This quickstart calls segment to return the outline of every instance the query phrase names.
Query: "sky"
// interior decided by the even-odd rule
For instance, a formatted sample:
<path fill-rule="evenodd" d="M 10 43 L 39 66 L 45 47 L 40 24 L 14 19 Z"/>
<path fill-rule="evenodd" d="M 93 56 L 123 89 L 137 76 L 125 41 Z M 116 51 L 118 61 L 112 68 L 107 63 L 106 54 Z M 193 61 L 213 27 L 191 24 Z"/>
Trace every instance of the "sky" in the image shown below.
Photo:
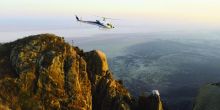
<path fill-rule="evenodd" d="M 220 23 L 220 1 L 218 0 L 0 0 L 0 11 L 1 19 L 6 18 L 4 19 L 14 18 L 12 19 L 19 18 L 24 18 L 28 19 L 58 17 L 63 18 L 71 16 L 75 14 L 86 15 L 95 15 L 108 16 L 125 17 L 132 18 L 136 17 L 146 19 L 161 19 L 182 20 L 190 22 L 214 23 Z"/>
<path fill-rule="evenodd" d="M 114 18 L 121 19 L 120 23 L 121 22 L 128 20 L 127 24 L 147 24 L 147 26 L 155 27 L 158 28 L 165 27 L 172 25 L 174 29 L 181 26 L 186 28 L 194 26 L 199 27 L 205 27 L 220 28 L 220 0 L 0 0 L 0 32 L 6 31 L 17 30 L 46 29 L 57 27 L 61 27 L 66 28 L 71 27 L 74 19 L 74 15 L 78 15 L 83 17 L 84 19 L 93 16 L 102 16 Z"/>

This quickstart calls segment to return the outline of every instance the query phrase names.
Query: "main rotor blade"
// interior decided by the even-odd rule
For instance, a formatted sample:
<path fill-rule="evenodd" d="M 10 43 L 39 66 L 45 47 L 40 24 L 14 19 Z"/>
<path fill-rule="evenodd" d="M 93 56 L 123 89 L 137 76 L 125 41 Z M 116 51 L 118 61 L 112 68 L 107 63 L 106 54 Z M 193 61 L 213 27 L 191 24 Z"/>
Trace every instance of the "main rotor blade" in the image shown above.
<path fill-rule="evenodd" d="M 120 19 L 111 18 L 107 17 L 99 16 L 94 15 L 94 16 L 99 17 L 105 19 L 118 20 L 122 20 Z"/>

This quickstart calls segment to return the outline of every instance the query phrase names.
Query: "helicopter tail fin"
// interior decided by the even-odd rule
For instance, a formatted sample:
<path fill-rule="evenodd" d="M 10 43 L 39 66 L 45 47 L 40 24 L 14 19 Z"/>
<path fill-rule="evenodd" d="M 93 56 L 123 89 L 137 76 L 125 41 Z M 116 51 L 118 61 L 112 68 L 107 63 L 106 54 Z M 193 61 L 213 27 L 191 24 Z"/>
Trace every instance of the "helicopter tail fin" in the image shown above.
<path fill-rule="evenodd" d="M 81 21 L 80 20 L 76 14 L 75 16 L 77 21 Z"/>

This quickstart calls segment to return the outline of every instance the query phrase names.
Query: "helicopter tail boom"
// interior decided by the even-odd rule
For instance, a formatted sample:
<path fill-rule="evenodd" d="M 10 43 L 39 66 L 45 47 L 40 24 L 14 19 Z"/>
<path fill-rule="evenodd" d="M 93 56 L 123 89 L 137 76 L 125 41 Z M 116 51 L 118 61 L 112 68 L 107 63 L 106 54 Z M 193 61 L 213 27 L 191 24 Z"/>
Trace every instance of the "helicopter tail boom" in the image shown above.
<path fill-rule="evenodd" d="M 80 20 L 76 14 L 75 16 L 77 21 L 81 21 Z"/>

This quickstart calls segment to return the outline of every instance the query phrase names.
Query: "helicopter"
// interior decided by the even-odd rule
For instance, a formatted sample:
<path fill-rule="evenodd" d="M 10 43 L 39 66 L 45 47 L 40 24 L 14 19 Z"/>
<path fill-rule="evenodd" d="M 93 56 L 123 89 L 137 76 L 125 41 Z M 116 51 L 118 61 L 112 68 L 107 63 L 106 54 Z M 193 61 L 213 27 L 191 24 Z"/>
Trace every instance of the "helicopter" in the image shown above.
<path fill-rule="evenodd" d="M 106 19 L 111 19 L 113 18 L 102 17 L 101 16 L 102 20 L 88 21 L 80 19 L 79 18 L 76 14 L 75 16 L 77 21 L 80 22 L 89 24 L 96 25 L 102 28 L 111 29 L 115 27 L 111 24 L 111 23 L 106 21 Z"/>

